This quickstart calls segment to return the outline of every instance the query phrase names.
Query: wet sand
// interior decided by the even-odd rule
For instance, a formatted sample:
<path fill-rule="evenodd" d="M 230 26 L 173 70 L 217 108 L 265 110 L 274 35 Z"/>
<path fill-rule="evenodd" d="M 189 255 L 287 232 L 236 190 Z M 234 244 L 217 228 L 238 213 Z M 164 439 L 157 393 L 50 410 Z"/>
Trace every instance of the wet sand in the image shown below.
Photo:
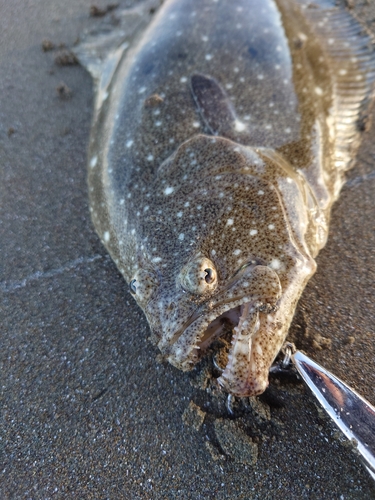
<path fill-rule="evenodd" d="M 79 65 L 59 66 L 53 62 L 59 50 L 42 52 L 42 39 L 71 46 L 85 27 L 92 26 L 100 20 L 89 16 L 91 2 L 82 0 L 0 1 L 0 202 L 0 272 L 1 344 L 0 497 L 6 499 L 90 498 L 95 499 L 270 499 L 286 497 L 300 499 L 374 499 L 375 487 L 350 447 L 341 439 L 303 385 L 294 378 L 274 378 L 265 396 L 240 407 L 235 420 L 227 418 L 224 399 L 202 389 L 206 383 L 203 369 L 187 374 L 155 361 L 157 352 L 147 340 L 149 333 L 146 321 L 94 231 L 89 217 L 86 181 L 86 157 L 93 98 L 91 77 Z M 318 271 L 305 290 L 289 335 L 297 345 L 356 389 L 375 405 L 375 305 L 374 226 L 375 210 L 375 125 L 365 133 L 357 162 L 333 210 L 329 242 L 318 258 Z M 375 34 L 375 2 L 356 2 L 354 12 Z"/>

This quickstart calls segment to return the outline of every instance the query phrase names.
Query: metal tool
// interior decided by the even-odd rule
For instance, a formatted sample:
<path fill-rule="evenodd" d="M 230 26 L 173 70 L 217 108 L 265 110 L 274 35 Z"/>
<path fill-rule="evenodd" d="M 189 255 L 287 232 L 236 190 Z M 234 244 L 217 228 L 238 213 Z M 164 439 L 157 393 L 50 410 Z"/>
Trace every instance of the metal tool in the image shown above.
<path fill-rule="evenodd" d="M 353 444 L 360 454 L 365 467 L 375 481 L 375 408 L 354 390 L 330 372 L 296 349 L 292 343 L 286 343 L 283 349 L 285 357 L 281 364 L 284 370 L 291 362 L 319 402 L 337 426 Z"/>

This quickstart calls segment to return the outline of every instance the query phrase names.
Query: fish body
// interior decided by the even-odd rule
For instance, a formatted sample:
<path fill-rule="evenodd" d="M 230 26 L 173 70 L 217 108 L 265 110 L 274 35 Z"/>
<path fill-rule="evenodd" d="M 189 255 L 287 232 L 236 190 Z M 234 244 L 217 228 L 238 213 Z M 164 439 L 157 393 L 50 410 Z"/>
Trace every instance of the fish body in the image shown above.
<path fill-rule="evenodd" d="M 167 0 L 132 44 L 123 41 L 98 60 L 92 44 L 84 43 L 78 55 L 96 78 L 96 105 L 89 149 L 89 174 L 90 208 L 95 228 L 148 319 L 153 339 L 166 359 L 179 369 L 190 370 L 201 359 L 208 347 L 228 329 L 233 331 L 219 383 L 230 395 L 249 396 L 263 392 L 267 386 L 269 368 L 283 344 L 300 295 L 316 268 L 315 258 L 327 239 L 330 210 L 344 182 L 344 173 L 350 166 L 361 138 L 357 124 L 370 100 L 374 78 L 374 56 L 367 36 L 362 34 L 356 22 L 347 14 L 323 0 L 315 3 L 287 0 L 236 0 L 232 2 L 207 0 Z"/>

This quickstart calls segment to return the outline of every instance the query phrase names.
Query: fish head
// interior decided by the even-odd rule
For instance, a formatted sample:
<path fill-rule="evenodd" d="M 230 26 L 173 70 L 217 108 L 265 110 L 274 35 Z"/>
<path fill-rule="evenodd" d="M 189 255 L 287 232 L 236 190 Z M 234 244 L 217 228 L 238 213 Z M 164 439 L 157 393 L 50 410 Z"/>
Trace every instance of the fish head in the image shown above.
<path fill-rule="evenodd" d="M 228 331 L 232 332 L 223 372 L 219 380 L 220 386 L 229 393 L 239 396 L 248 396 L 262 393 L 267 386 L 269 368 L 281 347 L 289 325 L 290 306 L 293 299 L 288 291 L 292 282 L 305 282 L 306 272 L 300 250 L 296 248 L 275 181 L 260 151 L 239 145 L 225 138 L 198 135 L 179 146 L 177 151 L 160 166 L 153 187 L 153 205 L 148 210 L 152 215 L 143 218 L 138 229 L 140 240 L 137 247 L 142 249 L 139 266 L 131 282 L 131 290 L 146 314 L 155 340 L 165 359 L 181 370 L 190 370 L 202 358 L 214 341 Z M 286 305 L 282 314 L 277 314 L 285 299 Z"/>

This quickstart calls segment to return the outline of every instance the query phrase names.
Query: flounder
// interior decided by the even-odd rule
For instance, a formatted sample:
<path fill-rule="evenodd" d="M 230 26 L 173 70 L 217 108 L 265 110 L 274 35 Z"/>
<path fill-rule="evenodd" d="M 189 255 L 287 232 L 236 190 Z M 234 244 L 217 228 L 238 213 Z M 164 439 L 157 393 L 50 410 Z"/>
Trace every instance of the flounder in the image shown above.
<path fill-rule="evenodd" d="M 350 167 L 360 140 L 360 123 L 373 91 L 375 60 L 370 40 L 351 16 L 328 1 L 266 0 L 167 0 L 152 17 L 149 2 L 119 15 L 117 24 L 98 38 L 88 35 L 77 49 L 77 56 L 93 75 L 96 83 L 96 103 L 89 149 L 89 174 L 90 208 L 95 228 L 147 317 L 154 340 L 166 360 L 181 370 L 191 370 L 215 340 L 231 331 L 231 339 L 218 382 L 226 392 L 240 397 L 261 394 L 267 386 L 269 369 L 284 342 L 301 292 L 316 269 L 315 257 L 326 242 L 331 207 L 343 184 L 345 171 Z"/>

